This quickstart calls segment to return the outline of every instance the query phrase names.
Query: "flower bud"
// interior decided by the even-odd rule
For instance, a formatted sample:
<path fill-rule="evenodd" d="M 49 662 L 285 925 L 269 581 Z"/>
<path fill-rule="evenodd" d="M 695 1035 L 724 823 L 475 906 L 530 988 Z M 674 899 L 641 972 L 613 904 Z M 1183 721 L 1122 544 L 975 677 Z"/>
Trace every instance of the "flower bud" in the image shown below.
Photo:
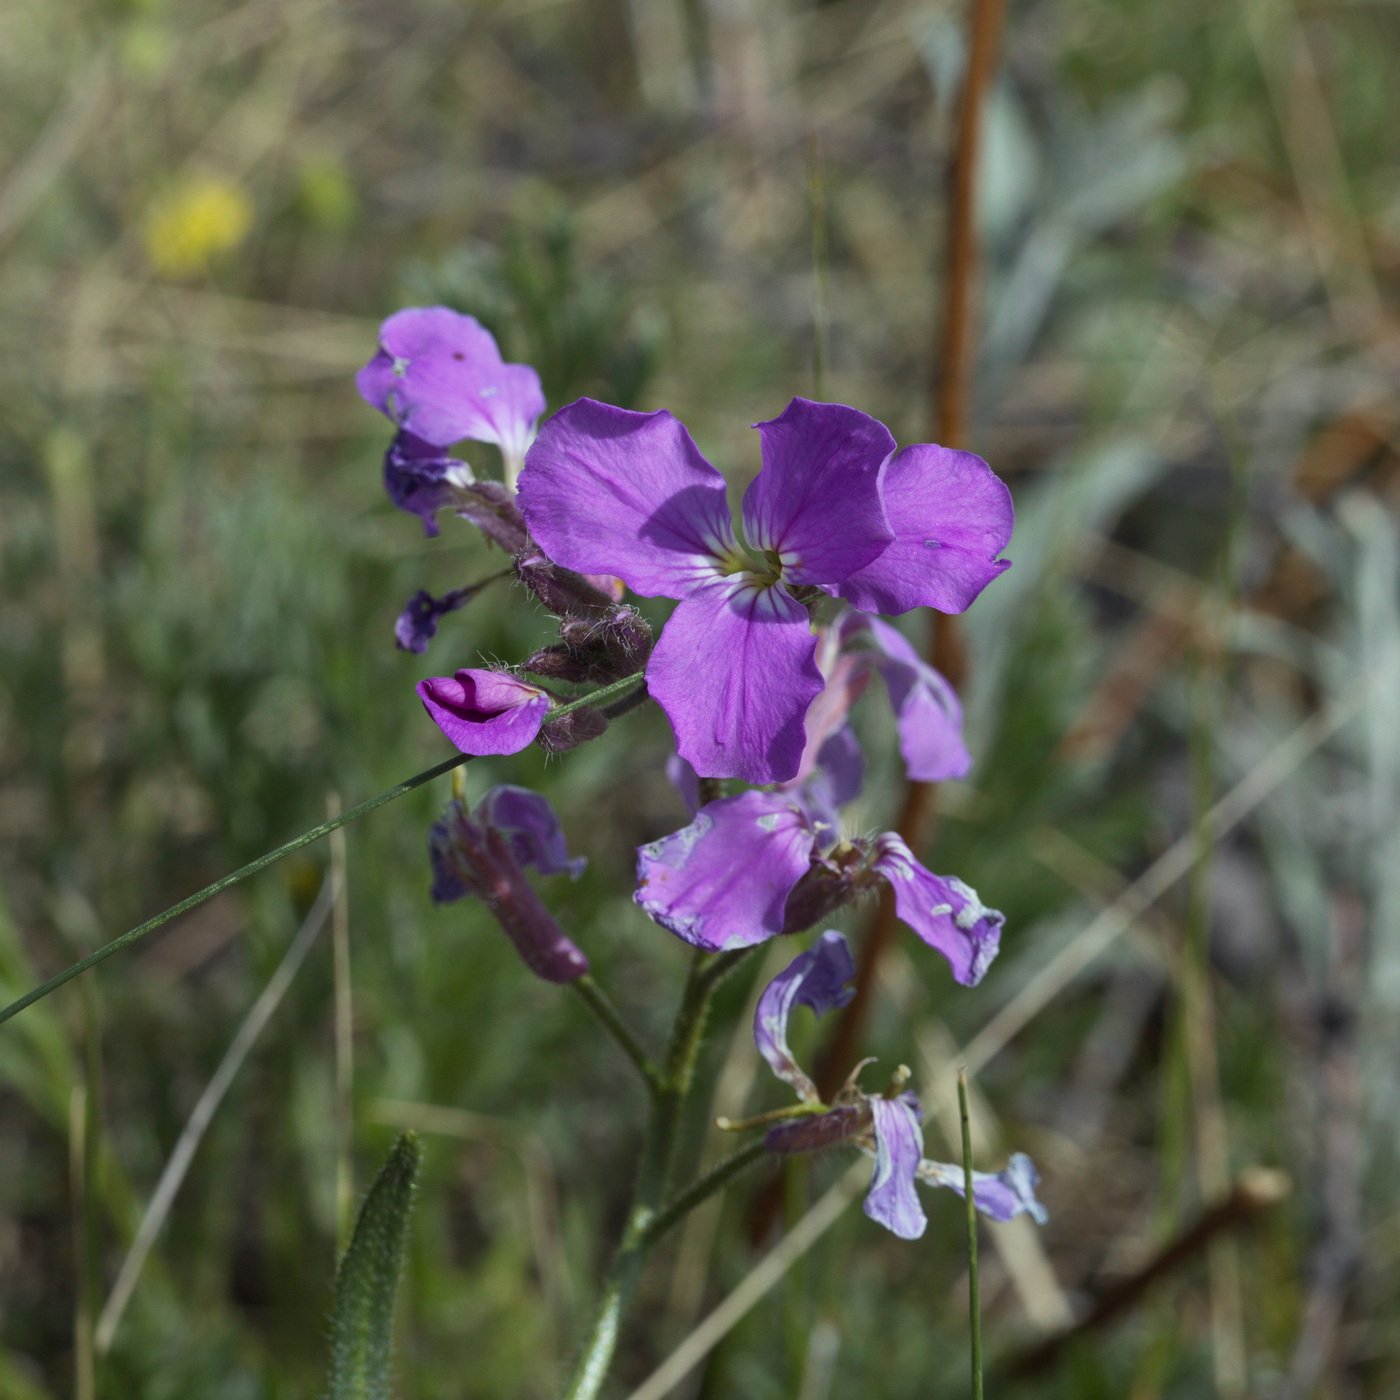
<path fill-rule="evenodd" d="M 540 729 L 540 743 L 549 753 L 561 753 L 569 751 L 582 743 L 600 737 L 608 727 L 608 720 L 601 710 L 590 706 L 584 706 L 554 719 L 547 719 Z"/>
<path fill-rule="evenodd" d="M 601 618 L 616 609 L 616 600 L 582 575 L 557 565 L 536 548 L 527 550 L 515 560 L 516 576 L 552 614 L 566 618 Z"/>

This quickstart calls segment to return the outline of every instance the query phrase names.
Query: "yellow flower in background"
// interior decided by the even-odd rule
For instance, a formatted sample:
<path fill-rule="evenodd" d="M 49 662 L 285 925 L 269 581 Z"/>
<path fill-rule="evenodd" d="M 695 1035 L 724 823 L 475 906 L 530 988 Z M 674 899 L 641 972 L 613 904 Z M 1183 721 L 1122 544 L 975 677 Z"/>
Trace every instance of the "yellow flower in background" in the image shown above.
<path fill-rule="evenodd" d="M 238 245 L 250 229 L 254 212 L 250 198 L 240 185 L 218 176 L 199 176 L 183 180 L 152 206 L 145 223 L 145 244 L 148 257 L 158 272 L 173 276 L 183 276 L 202 271 L 214 258 Z"/>

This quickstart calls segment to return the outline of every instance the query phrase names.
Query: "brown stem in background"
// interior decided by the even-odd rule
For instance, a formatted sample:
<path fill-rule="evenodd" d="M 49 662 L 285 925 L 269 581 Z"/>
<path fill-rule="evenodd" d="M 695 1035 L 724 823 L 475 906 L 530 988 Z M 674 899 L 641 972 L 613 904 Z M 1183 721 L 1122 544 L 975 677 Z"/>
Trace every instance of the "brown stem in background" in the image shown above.
<path fill-rule="evenodd" d="M 1135 1305 L 1154 1283 L 1193 1259 L 1224 1232 L 1243 1223 L 1260 1212 L 1281 1202 L 1292 1188 L 1289 1177 L 1281 1171 L 1255 1167 L 1242 1173 L 1229 1194 L 1177 1237 L 1135 1273 L 1098 1294 L 1088 1314 L 1074 1326 L 1011 1358 L 1003 1370 L 1007 1376 L 1020 1377 L 1043 1371 L 1055 1361 L 1066 1344 L 1105 1325 Z"/>
<path fill-rule="evenodd" d="M 979 259 L 975 225 L 976 183 L 981 137 L 981 119 L 995 67 L 1003 26 L 1005 0 L 971 0 L 969 61 L 959 101 L 957 144 L 950 173 L 944 315 L 936 349 L 930 396 L 930 435 L 945 445 L 960 448 L 965 444 L 974 351 L 974 311 Z M 896 919 L 893 897 L 886 886 L 861 948 L 853 998 L 845 1009 L 822 1058 L 817 1077 L 822 1097 L 828 1097 L 842 1085 L 864 1035 L 877 968 L 894 934 Z M 966 654 L 956 618 L 937 612 L 933 613 L 928 649 L 931 661 L 959 691 L 966 676 Z M 917 854 L 927 839 L 933 810 L 934 785 L 911 781 L 907 787 L 896 830 Z"/>

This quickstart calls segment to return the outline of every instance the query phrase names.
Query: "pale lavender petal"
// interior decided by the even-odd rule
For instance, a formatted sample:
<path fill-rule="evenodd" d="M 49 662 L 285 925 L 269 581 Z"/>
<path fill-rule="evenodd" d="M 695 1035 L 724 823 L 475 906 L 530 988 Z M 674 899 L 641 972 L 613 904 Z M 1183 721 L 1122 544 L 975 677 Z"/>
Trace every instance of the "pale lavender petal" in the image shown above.
<path fill-rule="evenodd" d="M 420 655 L 425 653 L 432 638 L 436 635 L 438 620 L 443 616 L 462 607 L 480 588 L 468 587 L 451 591 L 441 597 L 435 597 L 424 590 L 419 590 L 408 602 L 395 623 L 396 644 L 400 648 Z"/>
<path fill-rule="evenodd" d="M 877 559 L 894 538 L 881 499 L 881 468 L 894 451 L 895 443 L 885 426 L 853 408 L 795 398 L 779 418 L 755 425 L 761 433 L 763 468 L 745 493 L 742 512 L 747 539 L 756 549 L 776 551 L 782 561 L 785 580 L 791 583 L 839 584 Z"/>
<path fill-rule="evenodd" d="M 649 692 L 667 714 L 675 734 L 677 749 L 701 777 L 740 778 L 756 785 L 786 781 L 797 773 L 804 746 L 804 716 L 823 683 L 814 659 L 816 645 L 806 610 L 779 586 L 762 589 L 728 579 L 712 585 L 681 602 L 666 625 L 646 668 Z"/>
<path fill-rule="evenodd" d="M 877 1149 L 875 1170 L 864 1204 L 865 1213 L 901 1238 L 916 1239 L 924 1233 L 927 1221 L 914 1184 L 922 1153 L 922 1133 L 917 1100 L 907 1093 L 893 1099 L 871 1098 L 869 1103 L 873 1116 Z"/>
<path fill-rule="evenodd" d="M 750 946 L 781 932 L 787 894 L 809 867 L 813 838 L 803 814 L 790 799 L 774 794 L 752 791 L 708 804 L 688 827 L 639 849 L 637 903 L 658 923 L 693 945 L 713 951 Z"/>
<path fill-rule="evenodd" d="M 872 613 L 899 614 L 922 604 L 955 614 L 967 608 L 988 582 L 1011 565 L 996 557 L 1009 541 L 1015 516 L 1009 491 L 983 460 L 970 453 L 927 444 L 907 447 L 887 464 L 882 485 L 884 504 L 895 540 L 877 559 L 843 584 L 839 594 L 857 607 Z"/>
<path fill-rule="evenodd" d="M 503 363 L 493 337 L 473 318 L 443 307 L 405 309 L 388 318 L 380 329 L 380 350 L 357 377 L 357 386 L 366 400 L 421 439 L 443 448 L 466 438 L 498 444 L 506 461 L 521 462 L 545 403 L 538 376 L 530 366 Z"/>
<path fill-rule="evenodd" d="M 510 754 L 522 750 L 535 738 L 551 705 L 546 693 L 506 673 L 484 670 L 462 669 L 453 678 L 431 677 L 419 683 L 416 689 L 430 715 L 459 751 L 474 755 Z"/>
<path fill-rule="evenodd" d="M 501 832 L 505 837 L 515 859 L 521 866 L 533 866 L 541 875 L 566 874 L 575 880 L 587 864 L 585 857 L 570 859 L 560 823 L 551 805 L 543 795 L 519 786 L 500 785 L 486 791 L 476 809 L 476 818 Z"/>
<path fill-rule="evenodd" d="M 955 877 L 941 877 L 930 872 L 917 861 L 903 840 L 895 833 L 885 833 L 876 839 L 873 867 L 890 882 L 895 896 L 897 914 L 920 938 L 947 958 L 956 981 L 964 985 L 977 985 L 997 954 L 1004 917 L 999 911 L 984 907 L 975 891 Z"/>
<path fill-rule="evenodd" d="M 383 473 L 386 492 L 394 506 L 421 518 L 426 536 L 434 537 L 440 532 L 435 518 L 438 509 L 454 504 L 453 481 L 470 483 L 472 475 L 467 465 L 447 455 L 445 451 L 401 430 L 395 436 L 386 452 Z"/>
<path fill-rule="evenodd" d="M 840 636 L 849 643 L 864 640 L 872 647 L 871 660 L 882 675 L 897 722 L 900 746 L 909 779 L 922 782 L 936 782 L 965 777 L 972 764 L 962 736 L 962 708 L 954 689 L 940 673 L 921 658 L 906 638 L 895 628 L 881 619 L 853 611 L 844 614 L 839 625 Z"/>
<path fill-rule="evenodd" d="M 821 752 L 829 739 L 845 727 L 851 709 L 868 684 L 869 670 L 865 657 L 845 654 L 840 650 L 840 637 L 834 629 L 826 629 L 819 634 L 816 658 L 819 669 L 824 678 L 824 686 L 810 706 L 804 718 L 805 742 L 797 772 L 789 782 L 789 787 L 801 784 L 816 770 Z"/>
<path fill-rule="evenodd" d="M 973 1193 L 975 1207 L 993 1220 L 1004 1223 L 1023 1213 L 1028 1214 L 1038 1224 L 1045 1224 L 1049 1215 L 1036 1197 L 1035 1190 L 1040 1178 L 1030 1158 L 1025 1153 L 1016 1153 L 1010 1158 L 1007 1168 L 997 1174 L 973 1171 Z M 928 1184 L 950 1188 L 961 1196 L 965 1194 L 964 1169 L 960 1166 L 925 1160 L 919 1163 L 918 1178 Z"/>
<path fill-rule="evenodd" d="M 700 809 L 699 777 L 692 766 L 678 754 L 674 753 L 668 757 L 665 767 L 666 775 L 692 817 L 696 815 Z"/>
<path fill-rule="evenodd" d="M 564 408 L 547 421 L 531 449 L 519 483 L 518 500 L 532 534 L 553 560 L 578 573 L 616 575 L 639 595 L 683 598 L 716 576 L 716 560 L 735 555 L 736 546 L 723 477 L 702 457 L 683 425 L 670 412 L 637 413 L 584 398 Z"/>
<path fill-rule="evenodd" d="M 807 1005 L 818 1016 L 847 1004 L 856 992 L 844 985 L 855 976 L 855 964 L 844 936 L 836 930 L 827 930 L 809 950 L 800 954 L 768 984 L 757 1005 L 754 1024 L 755 1045 L 776 1076 L 790 1085 L 804 1102 L 817 1102 L 820 1097 L 814 1083 L 796 1063 L 788 1045 L 787 1032 L 789 1018 L 796 1005 Z"/>

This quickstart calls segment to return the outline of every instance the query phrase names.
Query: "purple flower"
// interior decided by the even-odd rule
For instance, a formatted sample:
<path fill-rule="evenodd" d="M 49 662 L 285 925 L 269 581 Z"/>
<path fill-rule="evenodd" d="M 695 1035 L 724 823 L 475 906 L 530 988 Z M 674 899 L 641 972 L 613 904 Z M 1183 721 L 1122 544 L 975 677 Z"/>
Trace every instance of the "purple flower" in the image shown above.
<path fill-rule="evenodd" d="M 441 597 L 434 597 L 425 590 L 419 590 L 408 602 L 396 622 L 394 629 L 396 644 L 399 648 L 420 655 L 425 653 L 432 638 L 436 635 L 439 618 L 462 607 L 479 589 L 480 585 L 450 591 Z"/>
<path fill-rule="evenodd" d="M 902 1066 L 885 1096 L 869 1095 L 851 1078 L 830 1107 L 821 1103 L 816 1087 L 794 1059 L 788 1046 L 788 1020 L 797 1004 L 809 1005 L 818 1016 L 847 1003 L 854 992 L 845 986 L 856 970 L 843 935 L 830 929 L 771 982 L 758 1001 L 754 1025 L 755 1045 L 775 1074 L 794 1089 L 803 1108 L 767 1134 L 764 1145 L 778 1153 L 808 1152 L 848 1143 L 875 1157 L 875 1167 L 864 1205 L 865 1213 L 903 1239 L 920 1238 L 928 1223 L 915 1189 L 916 1181 L 963 1191 L 963 1169 L 924 1158 L 920 1105 L 916 1096 L 902 1087 L 909 1075 Z M 1047 1218 L 1033 1191 L 1039 1178 L 1028 1156 L 1016 1154 L 1001 1174 L 974 1173 L 974 1204 L 994 1220 L 1005 1221 L 1025 1211 L 1041 1224 Z"/>
<path fill-rule="evenodd" d="M 934 448 L 911 448 L 895 457 L 893 440 L 884 426 L 853 408 L 794 399 L 780 418 L 759 424 L 764 468 L 745 493 L 741 514 L 756 559 L 739 545 L 732 526 L 723 478 L 700 454 L 683 426 L 670 413 L 636 414 L 584 399 L 562 410 L 543 427 L 521 478 L 520 505 L 532 533 L 553 559 L 580 573 L 614 573 L 638 594 L 679 600 L 647 667 L 649 690 L 670 717 L 680 754 L 703 776 L 738 777 L 757 783 L 787 781 L 797 773 L 804 749 L 804 718 L 823 687 L 807 612 L 793 588 L 883 598 L 897 612 L 925 602 L 960 610 L 1001 567 L 993 558 L 1009 535 L 1012 510 L 1005 489 L 978 458 Z M 937 482 L 923 485 L 901 463 L 919 453 Z M 894 481 L 899 527 L 886 514 L 884 481 Z M 900 555 L 882 572 L 880 559 L 898 545 Z"/>
<path fill-rule="evenodd" d="M 452 677 L 429 677 L 415 687 L 427 711 L 446 736 L 462 752 L 477 756 L 516 753 L 528 746 L 538 734 L 552 702 L 546 692 L 504 672 L 462 668 Z"/>
<path fill-rule="evenodd" d="M 401 309 L 381 325 L 378 352 L 357 375 L 357 386 L 362 396 L 425 447 L 446 448 L 464 439 L 497 444 L 502 454 L 507 486 L 512 487 L 546 404 L 537 374 L 530 366 L 504 363 L 494 339 L 473 317 L 442 307 Z"/>
<path fill-rule="evenodd" d="M 517 787 L 497 787 L 487 792 L 472 815 L 461 802 L 453 800 L 430 830 L 429 851 L 434 877 L 431 896 L 439 904 L 475 894 L 490 909 L 530 969 L 545 980 L 565 983 L 588 972 L 588 960 L 560 929 L 523 874 L 523 867 L 532 865 L 543 874 L 567 872 L 576 876 L 584 861 L 569 860 L 557 819 L 545 798 Z"/>
<path fill-rule="evenodd" d="M 956 981 L 969 986 L 980 981 L 996 954 L 1004 917 L 982 905 L 974 891 L 957 878 L 937 876 L 923 867 L 895 833 L 846 841 L 823 830 L 823 821 L 806 794 L 752 792 L 706 804 L 688 827 L 639 849 L 637 903 L 657 922 L 689 943 L 713 951 L 741 948 L 810 927 L 885 879 L 893 887 L 898 915 L 921 939 L 946 957 Z"/>

